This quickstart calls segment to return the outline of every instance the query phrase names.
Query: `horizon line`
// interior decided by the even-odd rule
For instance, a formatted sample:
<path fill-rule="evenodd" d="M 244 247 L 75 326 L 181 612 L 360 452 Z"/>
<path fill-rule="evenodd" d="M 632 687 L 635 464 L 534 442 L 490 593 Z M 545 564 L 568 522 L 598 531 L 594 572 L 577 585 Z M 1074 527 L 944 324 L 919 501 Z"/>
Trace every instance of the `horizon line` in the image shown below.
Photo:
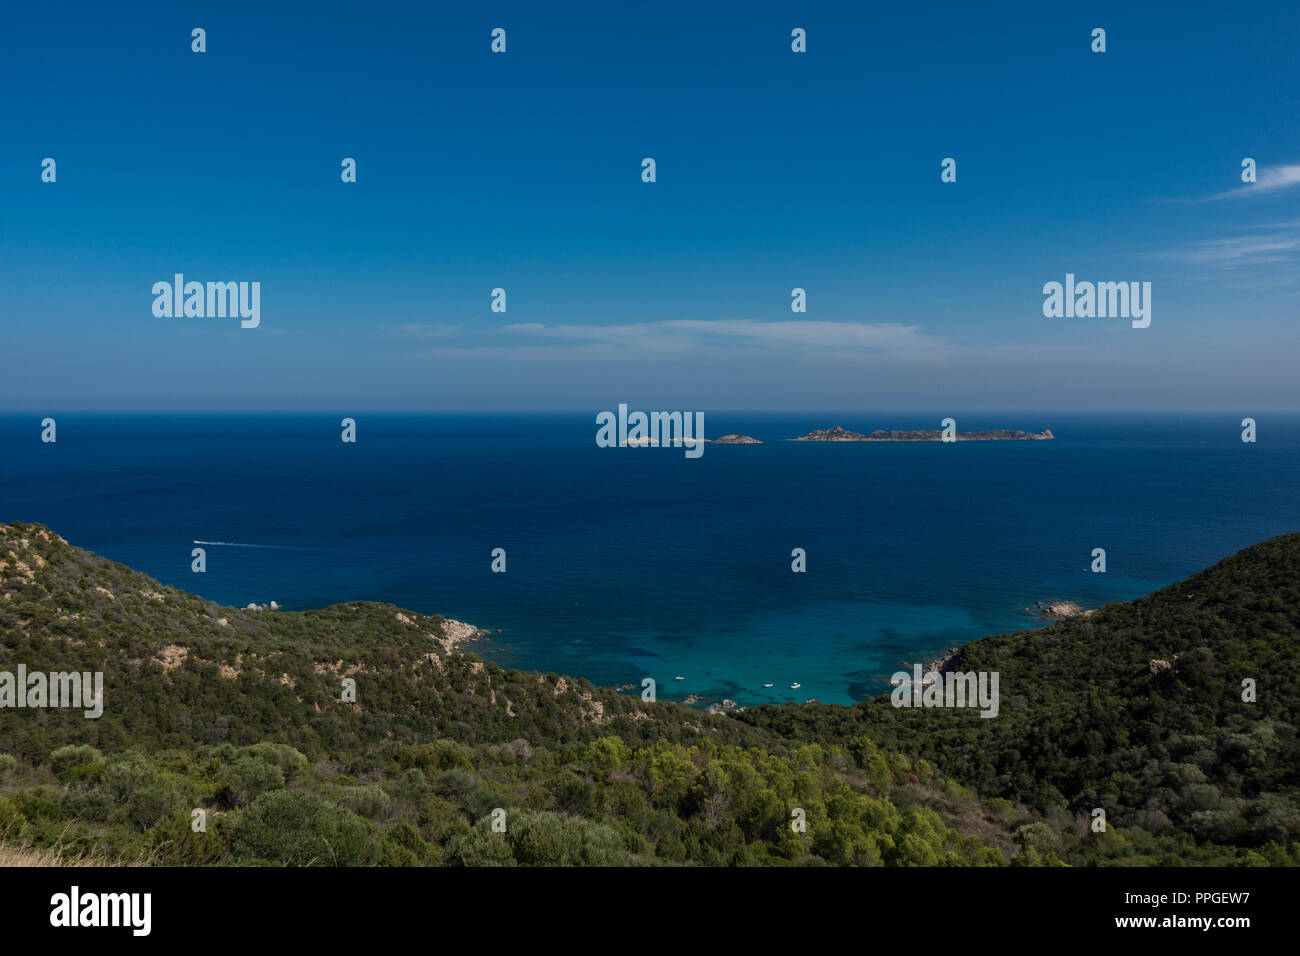
<path fill-rule="evenodd" d="M 530 408 L 436 408 L 418 409 L 371 407 L 237 408 L 181 408 L 155 409 L 143 408 L 97 409 L 68 407 L 38 409 L 0 408 L 0 417 L 18 417 L 59 414 L 112 416 L 117 415 L 187 416 L 210 415 L 245 415 L 249 416 L 362 414 L 399 415 L 511 414 L 516 415 L 591 414 L 603 410 L 593 405 L 580 407 Z M 1299 408 L 1142 408 L 1056 408 L 1026 409 L 987 407 L 874 408 L 868 407 L 768 408 L 707 407 L 689 409 L 708 414 L 946 414 L 1080 415 L 1084 414 L 1135 415 L 1157 414 L 1164 415 L 1248 415 L 1271 414 L 1300 415 Z M 651 403 L 637 403 L 647 410 L 666 410 Z"/>

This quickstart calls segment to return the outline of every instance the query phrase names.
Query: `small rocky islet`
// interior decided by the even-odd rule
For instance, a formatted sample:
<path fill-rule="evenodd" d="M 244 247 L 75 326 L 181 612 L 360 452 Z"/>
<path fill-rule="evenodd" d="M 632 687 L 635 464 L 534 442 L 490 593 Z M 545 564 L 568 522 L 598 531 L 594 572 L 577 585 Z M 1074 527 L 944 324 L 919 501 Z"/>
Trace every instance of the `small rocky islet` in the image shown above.
<path fill-rule="evenodd" d="M 786 440 L 804 442 L 894 442 L 943 441 L 943 431 L 937 429 L 915 430 L 877 430 L 867 433 L 852 431 L 837 425 L 830 428 L 813 430 L 805 435 Z M 1049 427 L 1039 432 L 1002 429 L 955 433 L 955 441 L 980 441 L 1013 440 L 1031 441 L 1052 440 L 1056 437 Z M 747 435 L 732 433 L 712 440 L 712 444 L 761 444 L 764 442 Z"/>

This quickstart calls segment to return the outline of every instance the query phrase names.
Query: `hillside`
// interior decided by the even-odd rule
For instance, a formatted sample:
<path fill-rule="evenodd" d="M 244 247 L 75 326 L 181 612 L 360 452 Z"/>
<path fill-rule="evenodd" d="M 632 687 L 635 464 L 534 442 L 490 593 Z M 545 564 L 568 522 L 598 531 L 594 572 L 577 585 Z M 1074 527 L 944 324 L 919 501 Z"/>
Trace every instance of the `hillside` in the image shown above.
<path fill-rule="evenodd" d="M 1300 693 L 1300 533 L 1259 543 L 1184 581 L 1131 603 L 1116 603 L 1045 628 L 986 638 L 968 644 L 943 666 L 946 671 L 998 671 L 1002 706 L 997 719 L 982 719 L 969 711 L 894 709 L 886 696 L 849 707 L 809 705 L 750 709 L 736 719 L 789 739 L 832 741 L 865 734 L 878 743 L 926 759 L 987 797 L 1001 797 L 1031 805 L 1062 834 L 1053 847 L 1087 842 L 1086 822 L 1098 806 L 1125 840 L 1107 842 L 1099 857 L 1136 862 L 1300 862 L 1300 754 L 1296 734 Z M 1251 704 L 1242 700 L 1244 679 L 1255 681 L 1257 699 Z"/>
<path fill-rule="evenodd" d="M 0 844 L 148 863 L 429 864 L 1002 864 L 1010 858 L 1030 862 L 1014 832 L 1023 821 L 1009 805 L 986 806 L 924 762 L 881 751 L 866 739 L 827 744 L 788 743 L 757 727 L 669 703 L 648 703 L 568 677 L 508 670 L 447 649 L 443 621 L 382 604 L 353 603 L 302 613 L 243 610 L 215 605 L 76 547 L 37 524 L 0 525 L 0 671 L 103 671 L 103 716 L 88 720 L 79 709 L 0 709 Z M 343 702 L 343 679 L 356 680 L 356 702 Z M 190 827 L 196 810 L 207 813 L 204 833 Z M 506 832 L 491 827 L 496 809 L 505 810 Z"/>
<path fill-rule="evenodd" d="M 38 524 L 0 525 L 0 671 L 103 671 L 104 714 L 88 720 L 79 709 L 0 709 L 0 846 L 77 858 L 165 864 L 663 865 L 1300 864 L 1296 680 L 1300 679 L 1300 534 L 1266 541 L 1158 593 L 1039 629 L 975 640 L 944 663 L 948 671 L 998 671 L 1001 712 L 991 720 L 970 711 L 895 709 L 886 696 L 849 707 L 810 704 L 754 708 L 737 715 L 712 715 L 669 702 L 649 703 L 575 678 L 507 670 L 452 649 L 444 619 L 368 602 L 305 612 L 243 610 L 215 605 L 73 546 Z M 1105 809 L 1107 830 L 1089 829 L 1095 808 Z M 343 700 L 344 678 L 356 680 L 356 703 Z M 1241 700 L 1245 678 L 1256 681 L 1256 701 Z M 196 809 L 207 813 L 206 832 L 190 829 Z M 496 810 L 505 811 L 505 833 L 492 828 Z"/>

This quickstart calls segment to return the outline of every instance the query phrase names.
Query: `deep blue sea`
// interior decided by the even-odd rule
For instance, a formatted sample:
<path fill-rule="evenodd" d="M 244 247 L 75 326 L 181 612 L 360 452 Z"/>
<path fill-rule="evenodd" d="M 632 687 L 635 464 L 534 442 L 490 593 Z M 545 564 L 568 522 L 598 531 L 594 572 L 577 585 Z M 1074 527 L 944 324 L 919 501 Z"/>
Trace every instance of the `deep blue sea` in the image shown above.
<path fill-rule="evenodd" d="M 936 428 L 946 413 L 705 413 L 705 434 L 749 433 L 765 445 L 709 447 L 694 461 L 677 448 L 598 448 L 594 413 L 406 415 L 346 412 L 284 415 L 147 415 L 57 414 L 57 444 L 41 443 L 40 414 L 0 416 L 0 521 L 40 521 L 76 544 L 224 605 L 277 601 L 289 611 L 367 599 L 457 618 L 493 631 L 474 651 L 505 666 L 578 674 L 607 687 L 656 677 L 661 698 L 731 698 L 747 705 L 809 699 L 844 703 L 882 692 L 900 663 L 928 659 L 958 642 L 1045 623 L 1026 609 L 1043 599 L 1070 599 L 1089 607 L 1144 595 L 1270 536 L 1300 530 L 1300 417 L 1258 414 L 1258 443 L 1241 442 L 1240 415 L 1091 415 L 1017 412 L 956 415 L 959 430 L 1052 427 L 1056 441 L 939 443 L 788 443 L 813 428 Z M 195 540 L 248 546 L 208 545 L 206 574 L 189 570 Z M 340 421 L 348 413 L 358 421 L 357 443 L 342 443 Z M 807 550 L 807 573 L 791 572 L 791 550 Z M 491 573 L 492 549 L 506 549 L 507 573 Z M 1106 549 L 1107 573 L 1088 570 L 1096 547 Z"/>

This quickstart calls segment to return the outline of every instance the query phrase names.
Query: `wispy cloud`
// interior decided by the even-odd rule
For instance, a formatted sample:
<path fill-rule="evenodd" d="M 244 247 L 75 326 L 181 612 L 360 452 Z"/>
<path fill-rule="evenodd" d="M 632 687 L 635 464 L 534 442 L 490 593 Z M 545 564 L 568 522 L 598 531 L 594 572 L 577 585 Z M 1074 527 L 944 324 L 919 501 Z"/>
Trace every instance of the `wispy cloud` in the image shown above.
<path fill-rule="evenodd" d="M 435 340 L 453 338 L 458 332 L 457 327 L 451 325 L 438 323 L 405 323 L 398 325 L 389 325 L 384 327 L 386 332 L 399 337 L 412 340 Z"/>
<path fill-rule="evenodd" d="M 1236 235 L 1200 241 L 1183 248 L 1153 253 L 1153 257 L 1195 268 L 1199 273 L 1238 289 L 1291 291 L 1300 283 L 1300 222 L 1266 224 L 1246 229 Z"/>
<path fill-rule="evenodd" d="M 1257 172 L 1257 182 L 1250 184 L 1244 183 L 1239 187 L 1207 197 L 1204 201 L 1211 201 L 1224 199 L 1257 197 L 1300 185 L 1300 165 L 1285 165 L 1281 166 L 1260 167 Z"/>
<path fill-rule="evenodd" d="M 635 362 L 721 359 L 735 354 L 802 355 L 830 360 L 906 354 L 932 350 L 942 345 L 942 340 L 923 333 L 919 327 L 892 323 L 809 321 L 762 321 L 743 319 L 703 320 L 680 319 L 646 323 L 608 324 L 513 324 L 488 333 L 478 332 L 470 339 L 432 347 L 431 352 L 442 357 L 513 360 Z"/>
<path fill-rule="evenodd" d="M 707 336 L 780 346 L 832 347 L 874 350 L 918 347 L 932 340 L 921 332 L 919 327 L 890 323 L 807 321 L 760 322 L 751 320 L 674 320 L 664 324 L 672 329 Z"/>
<path fill-rule="evenodd" d="M 1208 264 L 1236 267 L 1246 267 L 1288 261 L 1295 258 L 1300 248 L 1300 235 L 1273 234 L 1269 235 L 1249 235 L 1202 241 L 1185 249 L 1158 253 L 1159 257 L 1191 264 L 1203 265 Z"/>
<path fill-rule="evenodd" d="M 489 334 L 425 349 L 422 354 L 463 363 L 548 364 L 569 369 L 577 376 L 589 375 L 591 369 L 622 370 L 621 375 L 662 374 L 664 369 L 707 368 L 712 376 L 732 379 L 784 370 L 793 374 L 861 375 L 863 370 L 905 378 L 972 366 L 1027 369 L 1078 361 L 1087 350 L 1072 342 L 1022 345 L 963 344 L 925 332 L 918 326 L 891 323 L 811 321 L 703 320 L 678 319 L 659 322 L 598 325 L 528 323 L 500 327 Z"/>

